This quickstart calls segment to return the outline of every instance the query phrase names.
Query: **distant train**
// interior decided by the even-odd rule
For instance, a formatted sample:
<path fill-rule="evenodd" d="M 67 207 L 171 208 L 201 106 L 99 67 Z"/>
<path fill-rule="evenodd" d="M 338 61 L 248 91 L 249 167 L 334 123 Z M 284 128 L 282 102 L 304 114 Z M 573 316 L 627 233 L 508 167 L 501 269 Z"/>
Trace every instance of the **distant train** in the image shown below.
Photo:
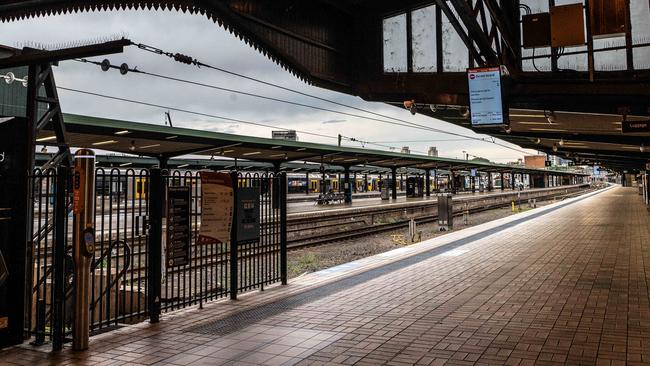
<path fill-rule="evenodd" d="M 310 177 L 308 183 L 306 180 L 306 176 L 302 175 L 301 176 L 289 174 L 287 178 L 288 182 L 288 193 L 306 193 L 308 184 L 309 193 L 317 193 L 321 192 L 322 178 L 318 178 Z M 379 177 L 368 177 L 367 180 L 357 177 L 356 181 L 351 177 L 350 179 L 356 187 L 356 192 L 378 192 L 381 186 Z M 341 186 L 338 177 L 326 176 L 324 191 L 341 191 Z M 398 188 L 401 183 L 401 179 L 398 178 Z"/>

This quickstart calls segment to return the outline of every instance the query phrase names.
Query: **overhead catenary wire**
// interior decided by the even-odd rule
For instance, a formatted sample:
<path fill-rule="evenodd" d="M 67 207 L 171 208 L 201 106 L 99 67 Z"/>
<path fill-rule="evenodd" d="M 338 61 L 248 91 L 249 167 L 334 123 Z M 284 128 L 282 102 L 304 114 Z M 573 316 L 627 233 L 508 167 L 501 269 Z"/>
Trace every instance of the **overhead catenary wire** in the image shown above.
<path fill-rule="evenodd" d="M 212 89 L 239 94 L 262 99 L 318 110 L 382 123 L 446 134 L 461 137 L 472 140 L 490 143 L 515 151 L 522 153 L 526 152 L 497 142 L 493 140 L 465 135 L 458 133 L 443 130 L 399 119 L 389 116 L 378 114 L 387 118 L 398 120 L 398 122 L 384 120 L 377 118 L 355 114 L 331 109 L 292 101 L 243 91 L 195 81 L 144 71 L 136 68 L 137 69 L 129 69 L 131 72 L 174 81 Z M 79 59 L 80 62 L 101 65 L 102 63 L 95 61 L 84 59 Z M 315 98 L 344 106 L 348 105 L 341 103 L 314 96 Z M 174 56 L 175 59 L 182 59 L 187 60 L 192 59 L 187 56 L 180 55 L 183 57 L 178 57 Z M 369 113 L 377 114 L 377 113 L 354 107 L 350 107 Z M 311 96 L 310 94 L 294 91 L 300 94 Z M 263 82 L 270 85 L 274 84 Z M 285 87 L 278 86 L 280 89 Z M 334 138 L 332 135 L 327 137 Z M 294 89 L 286 88 L 292 91 Z M 185 63 L 189 62 L 179 61 Z"/>
<path fill-rule="evenodd" d="M 406 127 L 422 129 L 434 132 L 437 132 L 459 136 L 465 136 L 460 134 L 446 131 L 406 121 L 404 122 L 398 122 L 388 121 L 376 118 L 331 109 L 273 97 L 266 96 L 258 94 L 219 86 L 165 75 L 144 71 L 136 68 L 128 70 L 131 72 L 151 76 L 168 80 L 185 83 L 193 85 L 212 89 L 227 92 L 253 97 L 281 103 L 323 111 L 363 119 Z M 101 65 L 100 62 L 84 59 L 79 59 L 80 62 Z M 474 137 L 474 140 L 487 141 L 481 138 Z"/>
<path fill-rule="evenodd" d="M 204 63 L 192 57 L 178 53 L 166 52 L 159 48 L 145 44 L 132 42 L 132 44 L 142 50 L 171 58 L 178 62 L 199 67 L 207 68 L 249 80 L 262 84 L 336 105 L 352 109 L 384 118 L 390 119 L 399 122 L 393 124 L 401 126 L 405 124 L 430 131 L 461 137 L 468 139 L 490 143 L 515 151 L 526 154 L 527 152 L 498 142 L 493 139 L 489 140 L 483 138 L 465 135 L 458 133 L 443 130 L 415 123 L 399 118 L 379 113 L 347 104 L 335 101 L 315 95 L 290 88 L 249 76 L 229 70 Z M 361 116 L 339 111 L 282 100 L 284 102 L 309 108 L 314 108 L 334 113 L 342 114 L 354 117 L 372 120 L 383 123 L 391 123 L 392 122 L 365 116 Z M 170 78 L 182 82 L 189 82 L 196 85 L 211 87 L 209 85 L 171 77 Z M 241 94 L 268 99 L 273 97 L 264 97 L 253 93 L 241 92 Z M 236 93 L 241 91 L 225 90 L 229 88 L 214 87 L 219 89 Z M 161 77 L 166 76 L 145 72 L 140 73 Z"/>
<path fill-rule="evenodd" d="M 167 109 L 173 111 L 207 117 L 226 121 L 252 125 L 269 128 L 277 129 L 281 128 L 286 129 L 290 129 L 280 126 L 269 125 L 261 123 L 239 119 L 222 116 L 175 107 L 153 103 L 132 99 L 125 98 L 83 90 L 61 86 L 60 85 L 56 87 L 61 90 L 98 97 L 135 104 L 158 108 Z M 309 135 L 327 138 L 337 139 L 339 137 L 312 132 L 292 129 L 298 132 Z"/>
<path fill-rule="evenodd" d="M 245 124 L 274 129 L 291 129 L 303 134 L 308 135 L 332 139 L 337 139 L 338 136 L 329 135 L 303 130 L 298 130 L 281 126 L 267 124 L 240 119 L 233 118 L 189 110 L 187 109 L 164 105 L 109 95 L 62 86 L 57 86 L 57 88 L 66 91 L 93 96 L 124 102 L 169 110 L 184 113 L 226 121 Z M 389 148 L 392 148 L 390 146 L 369 142 L 359 140 L 354 138 L 346 137 L 347 140 L 360 143 Z"/>

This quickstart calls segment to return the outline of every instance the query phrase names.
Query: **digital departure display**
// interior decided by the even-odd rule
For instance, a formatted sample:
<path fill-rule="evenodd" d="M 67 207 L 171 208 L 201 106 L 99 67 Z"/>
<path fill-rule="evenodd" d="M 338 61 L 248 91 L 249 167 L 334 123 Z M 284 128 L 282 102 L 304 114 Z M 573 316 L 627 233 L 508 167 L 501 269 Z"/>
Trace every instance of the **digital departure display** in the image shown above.
<path fill-rule="evenodd" d="M 482 126 L 501 125 L 507 123 L 507 113 L 504 107 L 504 102 L 502 92 L 502 80 L 500 67 L 489 67 L 485 68 L 468 69 L 467 74 L 469 88 L 469 92 L 471 119 L 471 125 L 477 127 Z"/>

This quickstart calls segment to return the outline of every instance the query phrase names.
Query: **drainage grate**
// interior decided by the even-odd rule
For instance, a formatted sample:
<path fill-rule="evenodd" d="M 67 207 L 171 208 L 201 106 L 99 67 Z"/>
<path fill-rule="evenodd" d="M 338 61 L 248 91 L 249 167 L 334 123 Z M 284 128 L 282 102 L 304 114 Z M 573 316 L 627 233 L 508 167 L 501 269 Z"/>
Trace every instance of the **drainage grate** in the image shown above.
<path fill-rule="evenodd" d="M 186 332 L 215 335 L 226 335 L 242 329 L 253 324 L 284 312 L 345 290 L 375 278 L 437 256 L 461 246 L 483 238 L 554 211 L 558 209 L 587 198 L 594 194 L 589 194 L 577 200 L 559 205 L 549 210 L 536 213 L 524 218 L 519 219 L 441 246 L 428 251 L 363 272 L 277 301 L 239 312 L 222 319 L 205 323 L 185 330 Z"/>

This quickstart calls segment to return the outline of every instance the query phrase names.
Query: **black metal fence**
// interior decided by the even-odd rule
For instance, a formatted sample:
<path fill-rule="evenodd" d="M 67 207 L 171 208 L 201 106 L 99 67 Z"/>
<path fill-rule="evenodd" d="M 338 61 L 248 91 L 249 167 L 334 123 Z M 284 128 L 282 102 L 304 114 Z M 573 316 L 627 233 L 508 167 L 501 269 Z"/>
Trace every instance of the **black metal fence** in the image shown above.
<path fill-rule="evenodd" d="M 198 237 L 200 228 L 201 203 L 201 184 L 199 172 L 162 171 L 162 177 L 165 187 L 189 187 L 191 200 L 190 205 L 190 232 L 191 240 L 189 262 L 186 266 L 167 268 L 162 260 L 162 283 L 160 301 L 161 310 L 168 311 L 196 304 L 202 305 L 203 302 L 225 297 L 229 294 L 229 264 L 230 248 L 229 244 L 213 243 L 199 243 Z M 163 218 L 163 233 L 168 224 L 167 218 Z M 166 245 L 165 241 L 166 237 L 162 235 L 162 247 Z"/>
<path fill-rule="evenodd" d="M 147 273 L 148 231 L 145 226 L 148 213 L 149 202 L 142 188 L 148 183 L 149 174 L 147 170 L 119 169 L 115 168 L 108 170 L 99 167 L 95 172 L 96 188 L 95 215 L 96 249 L 94 258 L 91 264 L 90 314 L 91 330 L 98 330 L 108 326 L 138 322 L 146 318 L 148 306 L 147 299 Z"/>
<path fill-rule="evenodd" d="M 97 168 L 96 172 L 95 231 L 95 253 L 91 263 L 90 314 L 91 330 L 97 332 L 112 327 L 147 320 L 158 321 L 160 313 L 198 304 L 225 297 L 236 298 L 237 294 L 279 282 L 286 283 L 286 174 L 230 175 L 235 183 L 234 195 L 244 188 L 255 188 L 259 198 L 259 240 L 239 241 L 235 233 L 227 243 L 204 243 L 199 241 L 202 199 L 200 173 L 194 172 Z M 32 176 L 33 189 L 32 293 L 26 331 L 33 335 L 37 344 L 52 339 L 55 348 L 61 345 L 71 329 L 73 270 L 72 252 L 73 238 L 71 172 L 65 168 L 43 171 L 36 169 Z M 180 266 L 166 266 L 164 251 L 168 223 L 165 217 L 165 202 L 169 187 L 188 187 L 190 194 L 190 258 L 187 264 Z M 237 222 L 233 220 L 232 232 L 237 233 Z"/>
<path fill-rule="evenodd" d="M 43 344 L 47 338 L 52 340 L 55 348 L 60 348 L 71 327 L 72 302 L 70 297 L 72 293 L 72 272 L 73 267 L 71 249 L 72 221 L 70 217 L 71 203 L 69 171 L 65 168 L 44 170 L 37 169 L 31 174 L 32 185 L 31 200 L 32 204 L 31 247 L 28 270 L 32 270 L 26 278 L 31 278 L 31 292 L 27 295 L 28 312 L 26 320 L 26 332 L 34 337 L 33 344 Z"/>

